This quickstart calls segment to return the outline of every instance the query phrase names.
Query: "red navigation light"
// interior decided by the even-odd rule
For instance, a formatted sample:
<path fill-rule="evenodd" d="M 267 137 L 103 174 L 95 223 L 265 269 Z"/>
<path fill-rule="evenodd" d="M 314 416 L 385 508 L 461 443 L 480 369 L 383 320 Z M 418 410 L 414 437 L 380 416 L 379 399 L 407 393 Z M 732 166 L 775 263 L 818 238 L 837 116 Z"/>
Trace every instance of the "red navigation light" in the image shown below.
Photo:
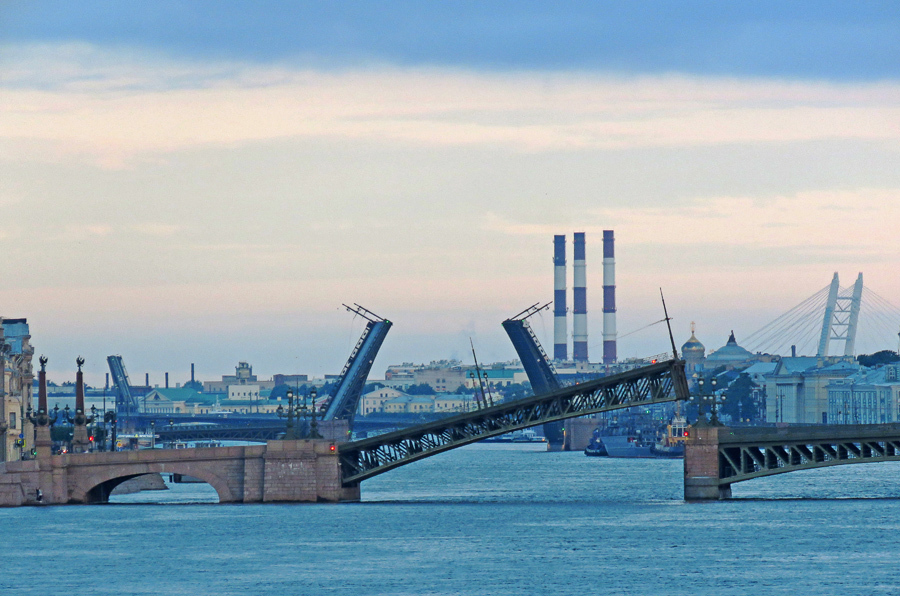
<path fill-rule="evenodd" d="M 688 431 L 684 431 L 684 437 L 688 437 L 689 436 L 689 432 Z"/>
<path fill-rule="evenodd" d="M 652 364 L 656 364 L 657 363 L 657 359 L 652 359 L 651 362 Z"/>
<path fill-rule="evenodd" d="M 336 446 L 333 444 L 331 445 L 330 446 L 330 451 L 334 452 L 336 450 Z"/>

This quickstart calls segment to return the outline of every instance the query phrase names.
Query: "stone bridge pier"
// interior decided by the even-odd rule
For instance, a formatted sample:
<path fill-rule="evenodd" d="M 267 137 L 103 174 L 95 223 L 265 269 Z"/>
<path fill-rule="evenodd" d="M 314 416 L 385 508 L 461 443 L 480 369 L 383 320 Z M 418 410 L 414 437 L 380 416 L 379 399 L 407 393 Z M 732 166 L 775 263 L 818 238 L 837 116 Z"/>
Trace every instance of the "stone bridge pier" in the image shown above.
<path fill-rule="evenodd" d="M 36 460 L 0 463 L 0 506 L 50 504 L 105 503 L 113 489 L 122 482 L 140 475 L 152 473 L 189 475 L 207 482 L 215 489 L 221 503 L 239 503 L 345 501 L 359 500 L 359 485 L 343 487 L 336 441 L 331 440 L 298 440 L 294 441 L 270 441 L 263 445 L 185 449 L 153 449 L 133 451 L 56 455 L 40 454 Z"/>
<path fill-rule="evenodd" d="M 690 435 L 685 442 L 684 467 L 684 497 L 685 501 L 714 500 L 732 498 L 731 484 L 721 482 L 719 460 L 720 432 L 731 430 L 726 427 L 716 426 L 696 425 L 689 430 Z"/>

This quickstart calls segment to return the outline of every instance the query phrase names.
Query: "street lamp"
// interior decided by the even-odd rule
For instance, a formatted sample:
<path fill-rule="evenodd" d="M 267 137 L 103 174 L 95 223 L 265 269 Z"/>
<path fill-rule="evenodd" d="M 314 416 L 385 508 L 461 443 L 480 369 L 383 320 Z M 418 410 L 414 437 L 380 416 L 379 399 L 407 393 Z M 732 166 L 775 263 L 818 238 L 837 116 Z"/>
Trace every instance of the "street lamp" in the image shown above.
<path fill-rule="evenodd" d="M 315 387 L 312 387 L 309 394 L 312 403 L 311 412 L 311 419 L 309 437 L 311 439 L 319 439 L 323 438 L 318 432 L 317 414 L 318 414 L 316 405 L 317 391 Z"/>
<path fill-rule="evenodd" d="M 710 379 L 710 393 L 704 393 L 705 380 L 701 377 L 695 374 L 694 377 L 697 377 L 698 395 L 691 397 L 691 401 L 696 401 L 698 405 L 698 418 L 697 425 L 702 426 L 707 424 L 703 409 L 703 403 L 709 403 L 711 414 L 710 426 L 720 426 L 717 414 L 719 405 L 718 396 L 716 395 L 717 379 L 714 377 Z M 724 400 L 724 397 L 720 399 Z"/>
<path fill-rule="evenodd" d="M 284 436 L 284 440 L 296 440 L 297 438 L 294 428 L 294 417 L 299 414 L 300 408 L 294 404 L 294 394 L 292 390 L 288 389 L 286 393 L 286 397 L 288 402 L 288 406 L 286 409 L 280 404 L 276 410 L 276 415 L 280 418 L 287 418 L 286 429 Z M 303 408 L 305 411 L 305 403 Z"/>

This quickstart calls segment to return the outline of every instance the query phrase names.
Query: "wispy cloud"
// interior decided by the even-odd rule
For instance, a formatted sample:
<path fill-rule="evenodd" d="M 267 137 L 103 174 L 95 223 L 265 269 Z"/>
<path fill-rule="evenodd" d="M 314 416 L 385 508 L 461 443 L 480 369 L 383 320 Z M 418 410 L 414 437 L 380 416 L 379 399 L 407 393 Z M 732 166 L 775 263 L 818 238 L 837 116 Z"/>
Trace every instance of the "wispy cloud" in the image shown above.
<path fill-rule="evenodd" d="M 522 73 L 490 75 L 454 70 L 404 70 L 392 68 L 331 73 L 235 64 L 198 64 L 148 61 L 147 57 L 113 55 L 90 47 L 78 46 L 68 61 L 58 59 L 71 48 L 37 48 L 33 57 L 5 76 L 0 91 L 0 139 L 46 155 L 89 157 L 108 167 L 122 167 L 132 159 L 207 145 L 230 145 L 288 137 L 329 138 L 427 146 L 496 146 L 523 152 L 792 142 L 820 139 L 900 140 L 900 82 L 853 85 L 667 76 L 619 78 L 585 74 Z"/>

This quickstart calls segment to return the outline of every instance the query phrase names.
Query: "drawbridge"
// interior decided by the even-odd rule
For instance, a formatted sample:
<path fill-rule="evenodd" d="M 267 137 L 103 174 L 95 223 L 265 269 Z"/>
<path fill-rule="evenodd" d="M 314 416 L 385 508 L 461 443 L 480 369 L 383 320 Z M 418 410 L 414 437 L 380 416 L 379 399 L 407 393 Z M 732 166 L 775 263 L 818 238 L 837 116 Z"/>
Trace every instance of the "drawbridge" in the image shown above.
<path fill-rule="evenodd" d="M 569 418 L 624 408 L 688 399 L 689 391 L 682 360 L 672 360 L 559 389 L 527 398 L 483 408 L 403 430 L 338 446 L 343 486 L 352 486 L 366 479 L 403 465 L 487 438 L 545 423 L 557 422 Z"/>
<path fill-rule="evenodd" d="M 502 322 L 503 327 L 507 334 L 520 360 L 535 394 L 547 393 L 560 389 L 563 385 L 558 378 L 556 371 L 529 324 L 526 319 L 542 311 L 549 308 L 550 302 L 541 306 L 536 303 L 518 314 Z M 544 434 L 553 449 L 558 449 L 562 447 L 564 440 L 564 431 L 562 423 L 547 423 L 543 428 Z"/>
<path fill-rule="evenodd" d="M 321 421 L 346 420 L 352 425 L 366 381 L 378 352 L 392 326 L 392 322 L 357 304 L 352 307 L 343 305 L 349 311 L 367 320 L 366 326 L 337 379 L 334 390 L 325 407 Z M 244 416 L 229 414 L 227 418 L 213 418 L 221 428 L 201 426 L 191 429 L 180 427 L 177 433 L 179 440 L 201 440 L 226 437 L 233 441 L 239 435 L 240 440 L 270 440 L 284 431 L 284 423 L 258 416 Z M 116 412 L 121 421 L 131 420 L 146 424 L 155 419 L 183 419 L 189 417 L 169 414 L 159 415 L 148 414 L 141 411 L 139 400 L 135 396 L 121 355 L 112 355 L 107 358 L 113 381 L 116 397 Z M 299 423 L 301 432 L 308 432 L 309 422 L 305 420 Z M 189 416 L 191 420 L 199 420 L 203 417 Z"/>
<path fill-rule="evenodd" d="M 107 359 L 113 382 L 116 398 L 116 412 L 119 419 L 124 421 L 132 418 L 139 414 L 139 403 L 132 393 L 130 380 L 124 365 L 122 356 L 118 355 L 110 355 Z"/>
<path fill-rule="evenodd" d="M 352 425 L 362 392 L 376 356 L 393 323 L 356 304 L 352 307 L 344 305 L 347 310 L 367 320 L 366 326 L 337 380 L 336 387 L 323 418 L 325 420 L 347 420 Z"/>

